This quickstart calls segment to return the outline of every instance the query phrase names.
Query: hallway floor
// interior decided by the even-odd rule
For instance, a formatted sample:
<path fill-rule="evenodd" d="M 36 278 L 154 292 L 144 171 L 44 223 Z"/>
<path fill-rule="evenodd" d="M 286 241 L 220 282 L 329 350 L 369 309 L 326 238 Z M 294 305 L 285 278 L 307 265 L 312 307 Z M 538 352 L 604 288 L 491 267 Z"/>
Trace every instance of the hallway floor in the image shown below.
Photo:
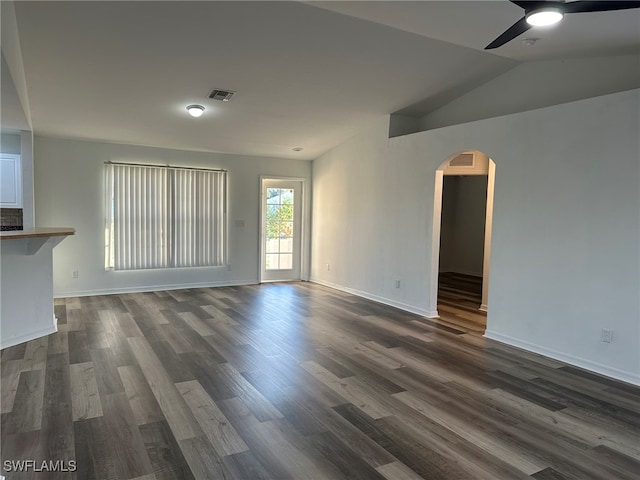
<path fill-rule="evenodd" d="M 484 334 L 486 327 L 486 312 L 480 311 L 482 292 L 482 277 L 478 277 L 450 272 L 444 272 L 439 275 L 438 306 L 439 320 L 446 325 L 452 325 L 474 334 Z"/>

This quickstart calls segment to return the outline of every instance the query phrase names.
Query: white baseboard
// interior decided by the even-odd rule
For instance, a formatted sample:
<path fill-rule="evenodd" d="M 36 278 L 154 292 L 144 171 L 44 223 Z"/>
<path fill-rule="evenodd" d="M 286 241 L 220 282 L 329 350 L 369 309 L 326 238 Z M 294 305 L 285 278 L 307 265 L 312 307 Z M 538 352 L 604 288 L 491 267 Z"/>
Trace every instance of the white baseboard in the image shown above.
<path fill-rule="evenodd" d="M 52 334 L 57 332 L 57 328 L 54 319 L 53 325 L 46 327 L 46 328 L 8 339 L 2 339 L 2 342 L 0 342 L 0 349 L 3 349 L 26 342 L 45 336 Z"/>
<path fill-rule="evenodd" d="M 63 298 L 91 296 L 133 293 L 139 293 L 159 291 L 187 289 L 217 287 L 227 287 L 238 286 L 255 285 L 259 283 L 256 279 L 251 281 L 231 282 L 205 282 L 182 284 L 158 285 L 126 287 L 105 289 L 84 290 L 61 292 L 54 292 L 54 298 Z"/>
<path fill-rule="evenodd" d="M 383 297 L 347 287 L 311 277 L 310 282 L 315 283 L 348 293 L 403 310 L 412 313 L 430 318 L 437 318 L 438 314 L 437 310 L 432 311 L 424 309 Z"/>
<path fill-rule="evenodd" d="M 567 363 L 608 377 L 635 385 L 640 386 L 640 376 L 631 372 L 615 368 L 586 359 L 545 347 L 512 337 L 487 330 L 484 335 L 487 338 L 512 346 L 543 355 L 547 357 Z"/>
<path fill-rule="evenodd" d="M 487 330 L 484 335 L 486 338 L 539 354 L 625 382 L 640 386 L 640 378 L 637 374 L 598 363 L 505 335 Z M 256 280 L 241 282 L 210 282 L 169 285 L 160 285 L 66 292 L 56 292 L 53 298 L 60 298 L 144 292 L 213 287 L 255 285 L 260 282 Z M 322 285 L 387 305 L 412 313 L 430 318 L 438 318 L 438 311 L 424 309 L 366 292 L 311 277 L 308 281 Z M 0 342 L 0 349 L 2 349 L 54 333 L 58 330 L 53 322 L 53 326 Z"/>

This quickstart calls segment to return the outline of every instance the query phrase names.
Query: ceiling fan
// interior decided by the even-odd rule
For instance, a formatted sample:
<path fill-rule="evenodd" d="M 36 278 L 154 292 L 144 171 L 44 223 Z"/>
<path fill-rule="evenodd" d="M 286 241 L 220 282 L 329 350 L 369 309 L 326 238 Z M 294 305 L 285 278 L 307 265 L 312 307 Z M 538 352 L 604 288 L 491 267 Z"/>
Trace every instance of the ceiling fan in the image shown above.
<path fill-rule="evenodd" d="M 529 1 L 509 0 L 513 3 L 524 9 L 525 15 L 486 47 L 485 50 L 495 49 L 507 43 L 528 30 L 535 26 L 544 26 L 553 24 L 559 22 L 565 14 L 576 13 L 604 12 L 618 10 L 640 8 L 640 1 L 619 1 L 611 0 L 589 1 L 579 1 L 565 2 L 553 0 Z"/>

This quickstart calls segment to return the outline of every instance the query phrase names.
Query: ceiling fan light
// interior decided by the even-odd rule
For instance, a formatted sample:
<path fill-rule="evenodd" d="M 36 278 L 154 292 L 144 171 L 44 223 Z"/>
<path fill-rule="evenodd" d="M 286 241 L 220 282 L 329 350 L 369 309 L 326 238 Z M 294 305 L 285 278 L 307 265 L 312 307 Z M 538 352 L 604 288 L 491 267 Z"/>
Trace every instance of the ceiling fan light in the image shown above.
<path fill-rule="evenodd" d="M 199 105 L 190 105 L 186 107 L 186 108 L 189 114 L 193 117 L 197 118 L 203 115 L 204 111 L 205 110 L 203 106 Z"/>
<path fill-rule="evenodd" d="M 526 20 L 529 25 L 536 26 L 547 26 L 552 25 L 559 22 L 563 19 L 563 13 L 560 8 L 552 7 L 545 7 L 547 8 L 538 9 L 531 12 L 526 15 Z"/>

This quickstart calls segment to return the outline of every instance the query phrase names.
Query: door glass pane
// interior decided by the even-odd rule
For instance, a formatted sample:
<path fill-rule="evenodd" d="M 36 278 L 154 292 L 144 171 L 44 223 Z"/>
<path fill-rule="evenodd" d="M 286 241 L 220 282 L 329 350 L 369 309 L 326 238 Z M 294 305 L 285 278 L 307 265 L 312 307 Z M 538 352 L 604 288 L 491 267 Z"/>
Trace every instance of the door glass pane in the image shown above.
<path fill-rule="evenodd" d="M 280 238 L 279 243 L 279 252 L 282 253 L 292 253 L 293 251 L 293 240 L 290 236 L 289 238 Z"/>
<path fill-rule="evenodd" d="M 280 230 L 281 230 L 280 237 L 282 239 L 286 238 L 291 239 L 293 236 L 293 222 L 291 221 L 284 221 L 281 223 Z M 292 216 L 292 212 L 291 210 L 291 214 Z M 285 208 L 284 205 L 283 208 Z"/>
<path fill-rule="evenodd" d="M 279 269 L 279 255 L 277 254 L 267 254 L 266 257 L 266 269 L 269 270 L 275 270 Z"/>
<path fill-rule="evenodd" d="M 273 253 L 277 253 L 280 251 L 279 240 L 278 238 L 267 238 L 266 243 L 266 253 L 269 254 Z"/>
<path fill-rule="evenodd" d="M 280 262 L 279 269 L 281 270 L 288 269 L 292 269 L 293 267 L 293 255 L 291 254 L 281 254 L 280 257 Z"/>
<path fill-rule="evenodd" d="M 267 188 L 266 195 L 266 200 L 265 265 L 266 270 L 273 270 L 292 269 L 292 256 L 294 240 L 294 189 Z"/>

